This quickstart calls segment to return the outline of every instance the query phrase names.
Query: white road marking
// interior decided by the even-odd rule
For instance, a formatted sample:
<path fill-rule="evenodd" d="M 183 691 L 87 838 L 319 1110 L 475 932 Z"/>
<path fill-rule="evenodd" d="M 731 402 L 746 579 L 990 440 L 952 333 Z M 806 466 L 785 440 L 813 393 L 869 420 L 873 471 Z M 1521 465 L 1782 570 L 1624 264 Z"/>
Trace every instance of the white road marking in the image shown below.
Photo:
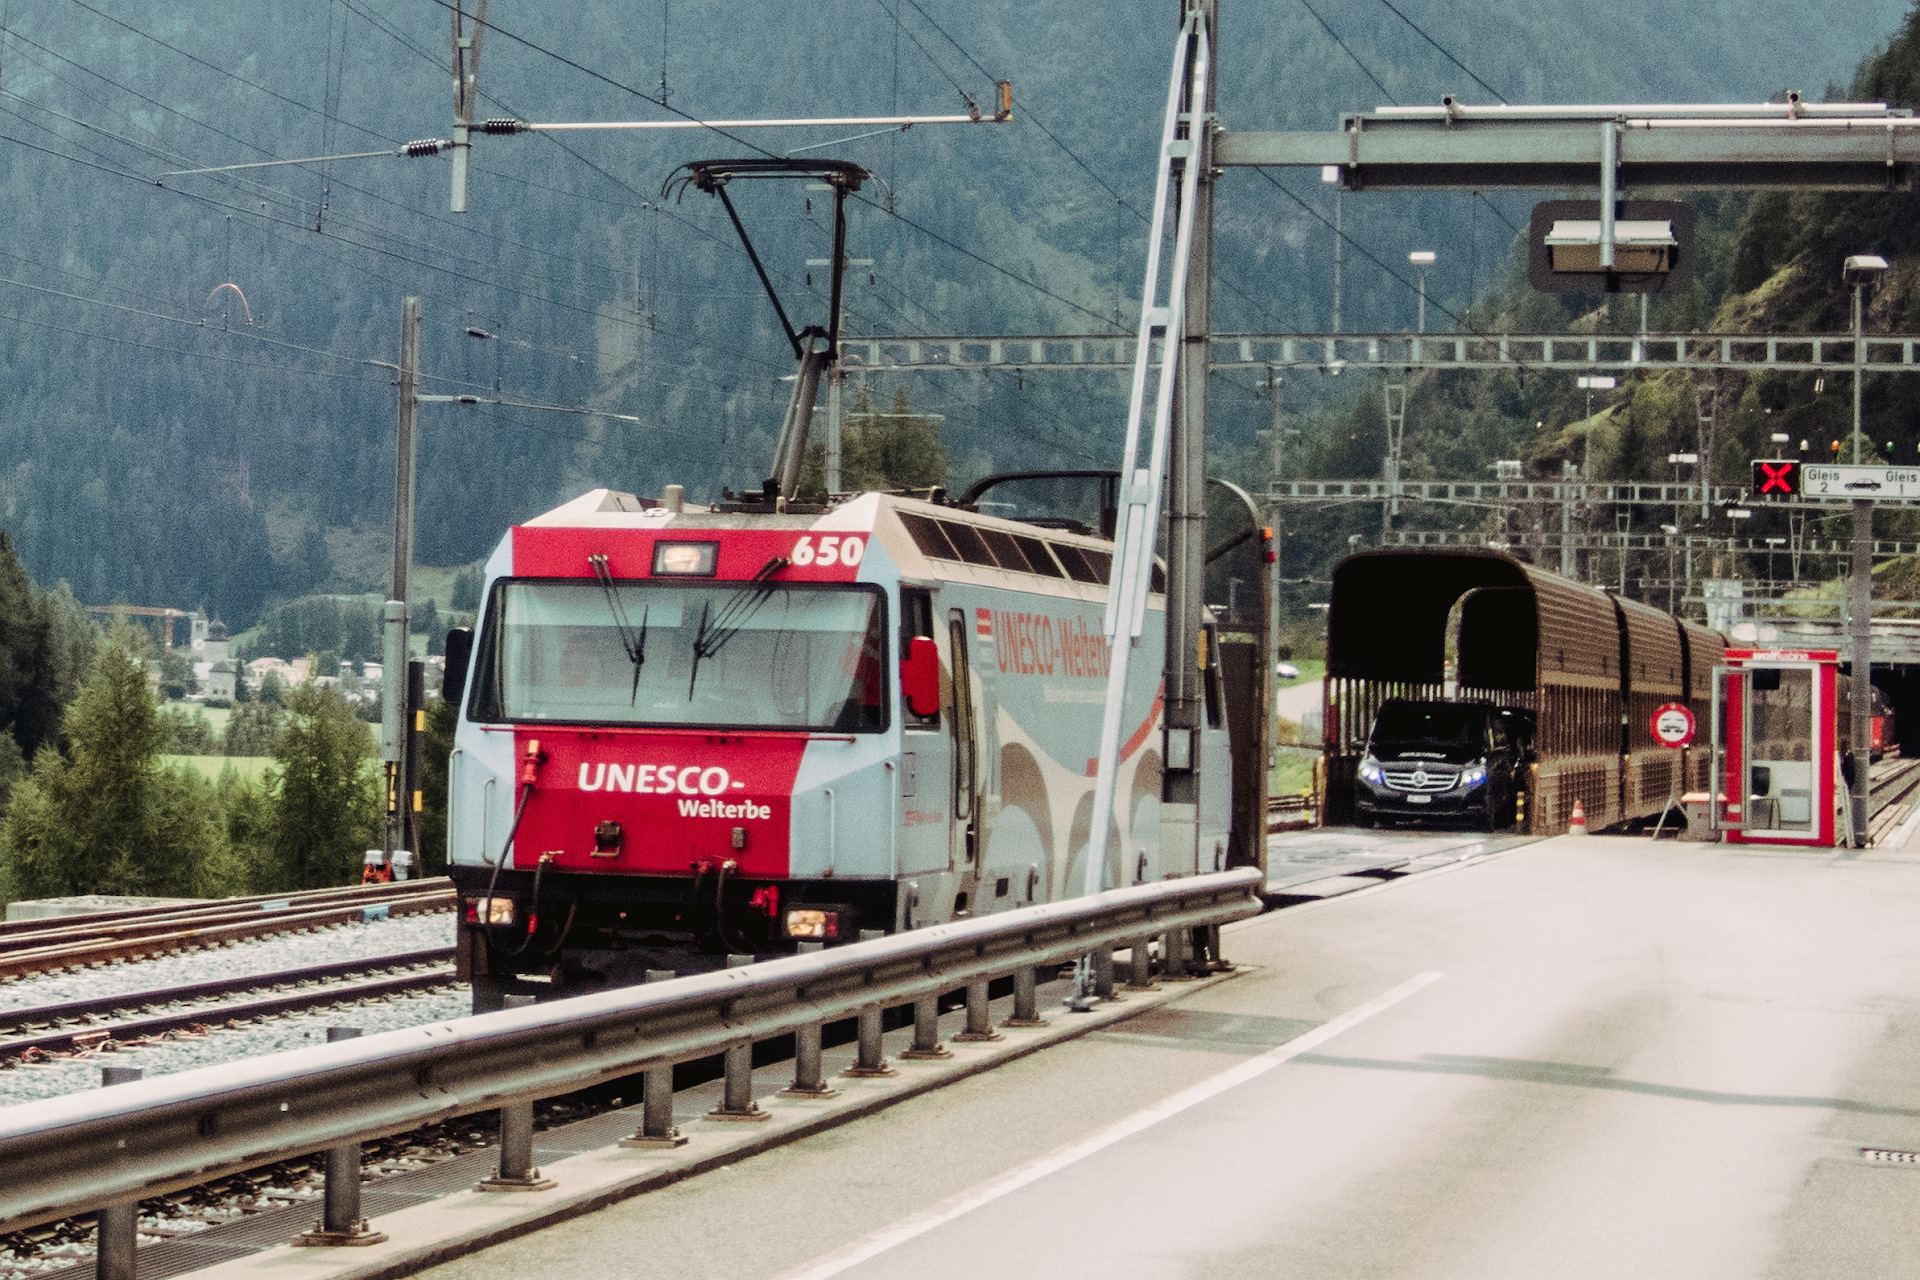
<path fill-rule="evenodd" d="M 1430 970 L 1300 1036 L 1113 1123 L 1081 1141 L 1035 1159 L 781 1275 L 777 1280 L 827 1280 L 1117 1143 L 1239 1085 L 1256 1078 L 1335 1037 L 1420 991 L 1443 975 Z"/>

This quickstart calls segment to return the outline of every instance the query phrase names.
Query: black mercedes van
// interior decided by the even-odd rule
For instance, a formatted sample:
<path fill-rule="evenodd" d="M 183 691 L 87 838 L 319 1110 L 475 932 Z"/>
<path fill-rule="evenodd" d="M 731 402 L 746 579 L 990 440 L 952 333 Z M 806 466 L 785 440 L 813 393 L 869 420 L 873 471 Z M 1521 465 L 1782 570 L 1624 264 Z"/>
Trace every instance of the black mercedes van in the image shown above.
<path fill-rule="evenodd" d="M 1513 824 L 1525 744 L 1514 740 L 1514 718 L 1491 704 L 1390 699 L 1379 708 L 1358 770 L 1355 803 L 1356 820 L 1363 828 L 1394 821 L 1462 821 L 1491 832 Z"/>

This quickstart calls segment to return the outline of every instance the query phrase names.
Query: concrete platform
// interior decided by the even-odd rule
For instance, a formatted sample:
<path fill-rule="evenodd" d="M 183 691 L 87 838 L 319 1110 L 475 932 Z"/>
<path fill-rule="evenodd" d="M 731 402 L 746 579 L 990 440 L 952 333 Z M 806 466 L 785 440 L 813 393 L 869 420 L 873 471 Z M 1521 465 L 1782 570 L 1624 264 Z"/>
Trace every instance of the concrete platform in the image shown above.
<path fill-rule="evenodd" d="M 1523 846 L 1538 837 L 1450 831 L 1374 830 L 1353 827 L 1328 827 L 1270 835 L 1268 839 L 1268 895 L 1282 898 L 1327 896 L 1329 886 L 1323 882 L 1352 880 L 1348 888 L 1366 887 L 1368 873 L 1409 873 L 1469 860 Z"/>
<path fill-rule="evenodd" d="M 1796 1280 L 1913 1277 L 1920 1250 L 1920 952 L 1920 863 L 1910 851 L 1754 851 L 1718 846 L 1589 836 L 1542 841 L 1230 925 L 1225 950 L 1250 966 L 1237 978 L 877 1114 L 429 1271 L 432 1280 L 516 1280 L 584 1274 L 640 1278 L 1008 1280 L 1413 1276 L 1426 1280 Z"/>

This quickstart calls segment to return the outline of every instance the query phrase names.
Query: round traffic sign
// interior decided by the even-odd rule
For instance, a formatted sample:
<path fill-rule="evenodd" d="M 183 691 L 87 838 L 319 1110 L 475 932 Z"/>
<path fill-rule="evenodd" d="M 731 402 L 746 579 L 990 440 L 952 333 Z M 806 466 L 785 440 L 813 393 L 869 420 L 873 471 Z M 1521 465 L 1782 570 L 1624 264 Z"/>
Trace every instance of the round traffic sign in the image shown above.
<path fill-rule="evenodd" d="M 1671 748 L 1683 748 L 1690 744 L 1696 731 L 1695 717 L 1687 707 L 1678 703 L 1668 703 L 1658 708 L 1652 716 L 1651 731 L 1655 739 L 1665 746 Z"/>

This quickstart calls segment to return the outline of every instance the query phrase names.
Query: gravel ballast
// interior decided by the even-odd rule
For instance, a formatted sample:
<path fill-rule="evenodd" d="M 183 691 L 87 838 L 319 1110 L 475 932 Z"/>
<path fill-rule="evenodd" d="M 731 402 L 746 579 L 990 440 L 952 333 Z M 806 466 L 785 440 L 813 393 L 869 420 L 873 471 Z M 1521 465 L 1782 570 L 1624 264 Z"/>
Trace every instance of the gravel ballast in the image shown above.
<path fill-rule="evenodd" d="M 105 963 L 76 972 L 36 974 L 0 982 L 0 1011 L 52 1005 L 65 1001 L 144 992 L 227 978 L 271 974 L 314 965 L 453 946 L 455 922 L 451 911 L 365 922 L 316 927 L 297 932 L 209 946 L 136 961 Z"/>

